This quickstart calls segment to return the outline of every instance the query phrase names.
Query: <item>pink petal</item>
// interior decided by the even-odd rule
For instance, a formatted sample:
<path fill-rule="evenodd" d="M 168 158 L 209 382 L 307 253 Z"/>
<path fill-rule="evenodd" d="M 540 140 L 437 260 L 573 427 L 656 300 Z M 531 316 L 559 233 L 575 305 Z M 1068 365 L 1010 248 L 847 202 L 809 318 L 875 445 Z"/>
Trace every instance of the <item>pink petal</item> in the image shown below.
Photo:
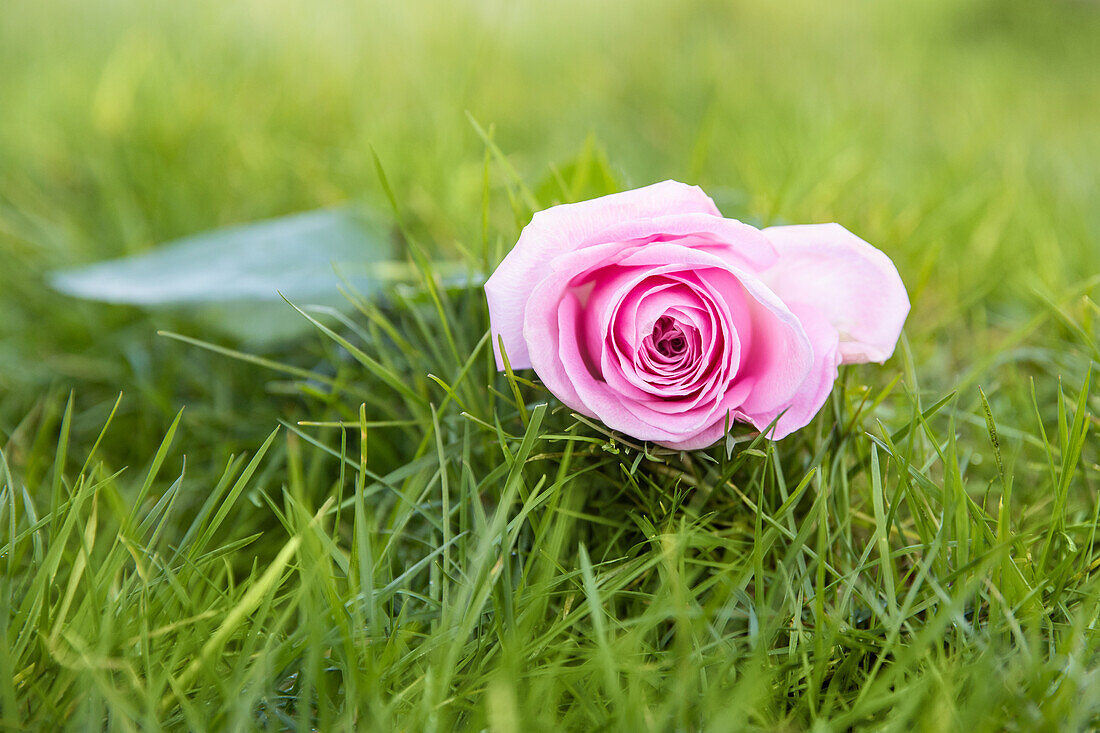
<path fill-rule="evenodd" d="M 644 377 L 635 370 L 641 356 L 636 350 L 650 333 L 659 317 L 675 306 L 687 307 L 694 303 L 694 314 L 684 318 L 688 323 L 695 322 L 700 333 L 707 337 L 708 351 L 714 340 L 713 315 L 707 316 L 703 301 L 712 301 L 711 297 L 697 292 L 697 286 L 683 281 L 681 267 L 673 264 L 659 268 L 607 266 L 596 270 L 585 277 L 585 281 L 592 280 L 594 286 L 584 308 L 585 340 L 588 355 L 593 359 L 599 354 L 602 377 L 629 398 L 643 400 L 676 394 L 676 388 L 662 389 L 650 376 Z M 738 361 L 736 339 L 725 338 L 724 343 L 735 350 L 731 360 Z M 655 245 L 634 245 L 643 248 Z"/>
<path fill-rule="evenodd" d="M 741 344 L 749 358 L 738 373 L 738 379 L 753 377 L 758 382 L 741 409 L 759 413 L 788 403 L 805 379 L 812 365 L 812 347 L 799 321 L 780 298 L 753 274 L 727 264 L 713 254 L 670 244 L 654 243 L 634 250 L 620 262 L 624 265 L 646 265 L 660 269 L 662 263 L 675 262 L 684 270 L 693 270 L 702 287 L 712 288 L 720 299 L 719 287 L 728 294 L 742 289 L 749 297 L 745 300 L 752 306 L 750 313 L 752 324 L 750 330 L 737 325 L 738 333 L 749 332 L 752 338 L 751 345 Z"/>
<path fill-rule="evenodd" d="M 764 270 L 776 263 L 777 253 L 773 245 L 758 229 L 737 220 L 702 214 L 679 212 L 642 220 L 625 221 L 595 234 L 584 244 L 599 244 L 613 241 L 638 244 L 669 243 L 710 252 L 733 264 L 754 271 Z"/>
<path fill-rule="evenodd" d="M 746 409 L 754 414 L 786 408 L 797 398 L 813 367 L 813 347 L 800 321 L 791 310 L 754 275 L 732 266 L 714 253 L 668 243 L 656 242 L 631 246 L 614 243 L 591 246 L 560 257 L 542 280 L 534 286 L 525 316 L 525 332 L 533 367 L 548 389 L 570 407 L 638 439 L 655 441 L 666 445 L 702 447 L 699 436 L 704 434 L 712 442 L 720 436 L 727 414 L 743 419 Z M 632 399 L 607 381 L 610 369 L 590 347 L 601 343 L 588 337 L 587 326 L 596 326 L 600 340 L 612 325 L 606 319 L 611 308 L 627 299 L 631 284 L 640 285 L 634 277 L 622 277 L 622 270 L 644 273 L 649 277 L 679 280 L 706 297 L 712 304 L 732 345 L 743 330 L 753 341 L 752 353 L 736 373 L 738 364 L 715 364 L 719 371 L 735 378 L 714 383 L 713 397 L 705 401 Z M 579 295 L 596 296 L 600 292 L 598 308 L 582 304 Z"/>
<path fill-rule="evenodd" d="M 746 417 L 734 408 L 720 415 L 718 420 L 692 435 L 680 436 L 676 440 L 661 441 L 660 445 L 669 448 L 679 450 L 692 450 L 710 447 L 723 437 L 726 433 L 726 423 L 731 427 L 737 422 L 746 422 Z"/>
<path fill-rule="evenodd" d="M 769 227 L 763 231 L 779 252 L 780 260 L 760 276 L 787 304 L 800 303 L 821 313 L 839 333 L 839 351 L 843 363 L 883 362 L 893 353 L 910 306 L 904 285 L 893 262 L 882 252 L 837 224 L 828 224 Z"/>
<path fill-rule="evenodd" d="M 776 421 L 770 437 L 776 441 L 806 426 L 820 410 L 827 400 L 837 377 L 840 360 L 837 332 L 816 309 L 796 305 L 791 309 L 800 320 L 813 346 L 813 365 L 807 377 L 790 403 L 782 408 L 755 414 L 745 414 L 740 410 L 730 410 L 729 425 L 736 421 L 747 422 L 762 431 Z M 661 441 L 662 445 L 673 449 L 688 450 L 710 447 L 726 433 L 726 418 L 722 413 L 716 421 L 706 428 L 692 435 L 673 441 Z"/>
<path fill-rule="evenodd" d="M 722 216 L 711 200 L 700 188 L 672 181 L 666 181 L 645 187 L 578 203 L 557 206 L 536 213 L 521 234 L 519 240 L 485 284 L 490 316 L 493 346 L 498 368 L 504 368 L 499 352 L 498 337 L 503 341 L 513 369 L 529 368 L 531 364 L 527 345 L 523 337 L 524 312 L 532 289 L 543 277 L 551 260 L 581 246 L 599 232 L 631 220 L 652 218 L 669 214 L 705 214 L 715 217 Z"/>
<path fill-rule="evenodd" d="M 803 427 L 809 423 L 825 403 L 837 377 L 840 360 L 837 332 L 818 310 L 804 305 L 796 304 L 790 308 L 800 320 L 813 348 L 813 365 L 808 375 L 789 404 L 776 409 L 745 415 L 746 420 L 762 431 L 779 416 L 769 437 L 778 440 Z"/>

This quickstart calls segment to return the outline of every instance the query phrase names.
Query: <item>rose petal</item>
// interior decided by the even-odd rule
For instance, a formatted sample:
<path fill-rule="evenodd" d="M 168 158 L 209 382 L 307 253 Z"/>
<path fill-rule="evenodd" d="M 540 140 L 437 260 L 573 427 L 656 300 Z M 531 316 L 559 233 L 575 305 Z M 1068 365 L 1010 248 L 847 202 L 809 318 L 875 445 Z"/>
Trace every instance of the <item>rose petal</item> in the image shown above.
<path fill-rule="evenodd" d="M 619 262 L 624 265 L 660 267 L 661 263 L 675 261 L 703 284 L 712 287 L 717 294 L 734 292 L 740 287 L 748 297 L 745 302 L 759 305 L 751 311 L 752 346 L 742 348 L 749 355 L 737 377 L 754 377 L 757 383 L 742 409 L 748 412 L 763 412 L 789 403 L 808 374 L 812 365 L 812 347 L 799 321 L 779 297 L 753 274 L 729 265 L 710 253 L 663 243 L 655 243 L 634 250 Z"/>
<path fill-rule="evenodd" d="M 817 309 L 803 304 L 788 304 L 792 311 L 799 319 L 810 340 L 813 350 L 813 365 L 809 374 L 790 403 L 781 409 L 774 409 L 744 416 L 758 429 L 763 430 L 779 416 L 769 437 L 778 440 L 803 427 L 809 423 L 825 403 L 837 377 L 840 361 L 838 333 Z"/>
<path fill-rule="evenodd" d="M 653 268 L 638 267 L 628 269 L 645 275 L 636 281 L 638 285 L 625 296 L 620 307 L 612 309 L 601 321 L 601 329 L 610 331 L 614 354 L 604 352 L 601 364 L 604 379 L 654 410 L 669 414 L 679 414 L 707 402 L 716 403 L 740 361 L 740 342 L 736 333 L 737 314 L 731 311 L 727 298 L 743 299 L 741 292 L 731 288 L 724 298 L 699 285 L 694 272 L 679 265 L 667 265 Z M 632 370 L 639 357 L 632 342 L 628 350 L 619 347 L 622 340 L 640 343 L 652 330 L 654 324 L 676 301 L 661 299 L 674 290 L 682 295 L 679 304 L 707 314 L 706 320 L 697 321 L 697 329 L 709 335 L 693 368 L 679 381 L 683 389 L 662 387 L 660 381 Z M 647 297 L 655 292 L 645 286 L 646 280 L 674 282 L 676 288 L 661 290 L 653 297 Z M 640 396 L 625 386 L 623 379 L 646 394 Z M 715 319 L 730 325 L 719 331 Z M 586 306 L 587 311 L 593 310 L 593 298 Z M 686 401 L 674 398 L 695 395 Z"/>
<path fill-rule="evenodd" d="M 723 437 L 727 430 L 727 421 L 730 428 L 737 422 L 747 422 L 746 417 L 737 410 L 732 409 L 719 415 L 717 420 L 698 432 L 688 436 L 682 436 L 675 440 L 660 442 L 662 446 L 677 450 L 692 450 L 709 447 Z"/>
<path fill-rule="evenodd" d="M 634 387 L 647 393 L 638 398 L 681 396 L 699 389 L 691 384 L 691 375 L 701 373 L 706 366 L 704 362 L 714 344 L 712 319 L 704 315 L 702 296 L 685 283 L 659 276 L 643 279 L 622 298 L 607 319 L 601 318 L 605 333 L 597 334 L 604 342 L 603 376 L 612 384 L 622 384 L 615 378 L 620 375 Z M 681 313 L 675 306 L 682 306 L 694 313 L 682 321 L 694 334 L 689 343 L 697 358 L 691 361 L 661 359 L 664 365 L 679 364 L 676 374 L 666 379 L 658 378 L 652 370 L 643 368 L 644 363 L 654 357 L 641 347 L 651 334 L 657 321 L 668 312 Z M 735 340 L 726 339 L 723 343 L 734 350 L 732 360 L 737 361 L 739 350 Z M 594 308 L 591 299 L 585 310 Z M 634 391 L 626 388 L 628 395 Z M 589 344 L 594 340 L 590 334 Z"/>
<path fill-rule="evenodd" d="M 535 358 L 535 369 L 546 386 L 567 406 L 582 414 L 599 419 L 610 428 L 620 431 L 640 440 L 649 440 L 662 443 L 680 440 L 708 427 L 713 422 L 715 413 L 722 414 L 742 403 L 751 387 L 751 382 L 735 385 L 721 396 L 718 404 L 713 407 L 690 410 L 681 414 L 671 414 L 654 411 L 641 402 L 623 399 L 623 395 L 588 369 L 581 351 L 581 341 L 575 324 L 580 323 L 583 307 L 575 293 L 566 291 L 557 306 L 556 315 L 557 330 L 545 333 L 545 340 L 535 341 L 540 347 L 531 353 Z M 538 320 L 527 320 L 528 331 L 539 328 Z M 556 353 L 552 355 L 545 352 L 554 347 Z M 663 407 L 671 404 L 657 400 Z"/>
<path fill-rule="evenodd" d="M 604 383 L 596 379 L 583 365 L 583 360 L 580 355 L 578 334 L 568 326 L 580 322 L 582 305 L 574 293 L 566 293 L 558 306 L 556 313 L 560 328 L 559 333 L 557 362 L 563 366 L 561 370 L 553 369 L 544 374 L 536 368 L 544 383 L 569 407 L 585 415 L 598 418 L 612 429 L 621 431 L 641 440 L 675 439 L 675 435 L 637 418 L 627 407 L 622 397 Z M 557 393 L 563 377 L 569 384 L 568 392 Z"/>
<path fill-rule="evenodd" d="M 503 369 L 498 339 L 503 341 L 513 369 L 529 368 L 531 364 L 527 345 L 523 337 L 524 314 L 532 286 L 540 280 L 549 262 L 559 255 L 577 248 L 599 232 L 627 221 L 673 214 L 693 213 L 721 217 L 720 213 L 711 200 L 700 188 L 672 181 L 665 182 L 584 202 L 558 206 L 536 213 L 521 234 L 519 240 L 485 284 L 490 316 L 492 338 L 498 369 Z"/>
<path fill-rule="evenodd" d="M 760 230 L 736 220 L 710 215 L 690 213 L 676 213 L 649 219 L 628 221 L 601 231 L 589 238 L 583 245 L 600 244 L 613 241 L 633 244 L 674 243 L 681 246 L 710 252 L 733 264 L 754 271 L 766 270 L 777 262 L 777 252 L 770 241 Z"/>
<path fill-rule="evenodd" d="M 584 277 L 611 265 L 628 254 L 618 242 L 604 245 L 592 246 L 563 255 L 545 268 L 545 276 L 536 282 L 531 289 L 528 306 L 524 311 L 523 336 L 529 356 L 529 368 L 533 368 L 549 390 L 565 404 L 590 416 L 590 413 L 575 405 L 581 404 L 572 383 L 571 375 L 578 367 L 598 374 L 598 365 L 580 356 L 580 363 L 563 364 L 558 354 L 561 328 L 569 328 L 573 339 L 585 340 L 583 319 L 579 318 L 575 323 L 559 322 L 561 317 L 559 311 L 563 299 L 572 287 L 588 287 Z"/>
<path fill-rule="evenodd" d="M 813 366 L 813 348 L 797 316 L 753 274 L 735 269 L 714 254 L 669 243 L 653 243 L 624 249 L 614 244 L 596 245 L 560 257 L 533 290 L 525 321 L 525 338 L 531 346 L 532 365 L 548 389 L 570 407 L 638 439 L 678 445 L 701 432 L 714 433 L 716 421 L 724 423 L 727 415 L 781 409 L 792 403 Z M 751 335 L 755 348 L 734 381 L 712 382 L 713 398 L 707 402 L 633 399 L 607 382 L 608 363 L 594 363 L 595 354 L 587 354 L 586 314 L 580 298 L 596 291 L 586 284 L 597 280 L 607 267 L 634 267 L 653 276 L 673 278 L 689 284 L 721 311 L 720 319 L 731 340 L 741 328 Z M 729 310 L 733 293 L 740 294 L 736 315 Z M 610 307 L 618 298 L 609 296 L 599 310 Z M 719 365 L 725 374 L 732 376 L 730 365 Z M 601 312 L 587 314 L 599 321 Z M 615 276 L 618 287 L 625 284 Z"/>
<path fill-rule="evenodd" d="M 819 311 L 839 332 L 841 363 L 883 362 L 893 353 L 910 305 L 904 285 L 893 262 L 882 252 L 837 224 L 819 224 L 770 227 L 763 231 L 779 251 L 780 261 L 760 276 L 786 302 L 800 302 Z"/>

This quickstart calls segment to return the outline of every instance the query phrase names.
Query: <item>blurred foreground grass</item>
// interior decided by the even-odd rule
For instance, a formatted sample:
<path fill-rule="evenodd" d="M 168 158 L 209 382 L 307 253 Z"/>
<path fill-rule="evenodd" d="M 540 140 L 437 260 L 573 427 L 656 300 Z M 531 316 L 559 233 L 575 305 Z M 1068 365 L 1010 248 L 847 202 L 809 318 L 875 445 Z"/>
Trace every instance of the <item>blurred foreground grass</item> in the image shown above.
<path fill-rule="evenodd" d="M 3 494 L 0 707 L 6 727 L 149 727 L 490 727 L 496 730 L 871 727 L 1071 729 L 1098 725 L 1096 542 L 1098 403 L 1086 375 L 1098 358 L 1096 290 L 1100 271 L 1100 7 L 1094 2 L 676 3 L 98 3 L 8 1 L 0 9 L 0 481 Z M 541 206 L 670 177 L 703 185 L 727 215 L 755 223 L 840 221 L 896 260 L 914 301 L 905 344 L 886 368 L 847 369 L 828 409 L 803 435 L 717 462 L 645 457 L 558 412 L 535 409 L 544 393 L 523 386 L 524 411 L 490 369 L 480 293 L 446 292 L 438 308 L 413 296 L 363 308 L 345 335 L 378 363 L 366 368 L 321 333 L 263 354 L 293 371 L 273 371 L 154 335 L 157 326 L 215 339 L 186 318 L 70 301 L 43 285 L 47 269 L 135 252 L 193 231 L 353 200 L 386 207 L 371 151 L 376 151 L 416 241 L 435 257 L 495 263 L 529 215 L 508 168 L 491 162 L 466 113 L 487 129 Z M 580 176 L 577 162 L 608 161 L 609 175 Z M 171 447 L 157 449 L 185 404 Z M 296 424 L 342 420 L 345 430 Z"/>

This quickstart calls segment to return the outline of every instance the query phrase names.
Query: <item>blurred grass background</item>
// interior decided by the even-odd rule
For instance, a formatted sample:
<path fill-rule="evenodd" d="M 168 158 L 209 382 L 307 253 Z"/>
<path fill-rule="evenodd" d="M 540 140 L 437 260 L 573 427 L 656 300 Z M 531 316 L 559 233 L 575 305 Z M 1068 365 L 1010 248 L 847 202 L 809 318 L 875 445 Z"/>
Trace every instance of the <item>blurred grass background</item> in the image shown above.
<path fill-rule="evenodd" d="M 1059 379 L 1074 393 L 1098 358 L 1095 294 L 1100 262 L 1100 4 L 1089 0 L 929 0 L 925 2 L 498 2 L 310 3 L 286 0 L 165 3 L 6 0 L 0 8 L 0 437 L 7 459 L 30 487 L 45 479 L 68 391 L 75 390 L 70 456 L 79 466 L 121 391 L 127 393 L 100 452 L 109 466 L 146 465 L 176 412 L 185 404 L 189 487 L 209 487 L 230 454 L 255 449 L 276 420 L 346 418 L 355 410 L 237 363 L 154 335 L 158 326 L 212 339 L 183 317 L 75 301 L 49 291 L 43 275 L 53 268 L 139 252 L 166 240 L 224 225 L 352 201 L 387 209 L 371 150 L 376 151 L 412 229 L 438 259 L 481 250 L 485 147 L 466 114 L 485 127 L 544 206 L 555 202 L 552 168 L 603 155 L 621 188 L 672 178 L 702 185 L 727 215 L 758 224 L 838 221 L 895 259 L 914 301 L 906 336 L 927 402 L 958 389 L 962 463 L 977 465 L 989 445 L 976 386 L 983 385 L 1006 440 L 1035 446 L 1029 379 L 1035 378 L 1042 417 L 1057 415 Z M 491 252 L 505 252 L 523 222 L 509 204 L 508 175 L 493 165 L 488 233 Z M 338 372 L 339 354 L 318 335 L 268 350 L 273 358 L 327 374 Z M 859 372 L 858 378 L 885 384 L 900 368 Z M 272 449 L 294 467 L 294 446 Z M 248 527 L 274 527 L 274 519 L 252 517 Z M 1034 477 L 1046 469 L 1032 460 L 1021 470 Z M 1021 496 L 1043 487 L 1020 479 Z"/>
<path fill-rule="evenodd" d="M 917 306 L 909 329 L 952 324 L 979 340 L 987 327 L 985 303 L 1010 316 L 1037 283 L 1055 295 L 1099 268 L 1096 172 L 1100 166 L 1100 9 L 1086 1 L 956 0 L 915 3 L 494 3 L 155 3 L 9 0 L 0 13 L 0 282 L 3 382 L 9 393 L 63 378 L 109 382 L 120 378 L 116 363 L 98 362 L 116 349 L 118 331 L 137 317 L 55 298 L 41 288 L 42 269 L 141 251 L 161 241 L 212 227 L 356 199 L 382 202 L 368 146 L 376 148 L 399 197 L 442 255 L 480 237 L 481 144 L 464 115 L 496 127 L 496 140 L 529 182 L 569 159 L 592 134 L 627 187 L 671 177 L 704 185 L 729 215 L 760 223 L 840 221 L 897 258 Z"/>
<path fill-rule="evenodd" d="M 975 351 L 995 349 L 999 330 L 1026 315 L 1036 287 L 1055 297 L 1100 268 L 1096 170 L 1100 170 L 1100 7 L 1084 0 L 934 0 L 920 3 L 576 2 L 347 3 L 255 2 L 142 3 L 9 0 L 0 13 L 0 381 L 5 391 L 0 416 L 9 425 L 36 389 L 69 379 L 113 389 L 157 381 L 144 364 L 168 346 L 150 347 L 149 329 L 136 312 L 83 305 L 50 294 L 42 285 L 43 269 L 141 251 L 162 241 L 217 226 L 353 200 L 383 204 L 369 148 L 377 150 L 399 199 L 441 257 L 480 239 L 482 144 L 465 116 L 496 127 L 496 140 L 528 182 L 536 183 L 576 154 L 592 135 L 626 188 L 670 177 L 703 185 L 727 214 L 756 223 L 839 221 L 894 256 L 915 298 L 910 334 L 963 335 L 959 353 L 937 344 L 945 386 Z M 506 197 L 496 195 L 496 220 L 510 224 Z M 174 411 L 165 395 L 161 419 Z"/>

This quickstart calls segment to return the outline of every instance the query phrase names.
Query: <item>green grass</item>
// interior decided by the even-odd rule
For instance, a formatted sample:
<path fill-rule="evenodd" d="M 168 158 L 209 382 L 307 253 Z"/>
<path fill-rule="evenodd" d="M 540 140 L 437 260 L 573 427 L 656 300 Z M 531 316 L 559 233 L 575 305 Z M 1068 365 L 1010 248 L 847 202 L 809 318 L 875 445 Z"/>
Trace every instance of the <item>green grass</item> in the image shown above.
<path fill-rule="evenodd" d="M 1096 368 L 1099 362 L 1100 5 L 1082 0 L 843 3 L 614 3 L 313 5 L 299 2 L 162 4 L 12 0 L 0 8 L 0 719 L 8 729 L 744 730 L 1074 730 L 1100 727 L 1100 568 Z M 571 415 L 521 372 L 513 380 L 494 371 L 481 292 L 440 286 L 432 264 L 451 259 L 484 272 L 509 248 L 532 209 L 670 177 L 702 184 L 726 214 L 755 223 L 840 221 L 896 260 L 915 305 L 897 354 L 884 366 L 846 367 L 822 415 L 791 438 L 681 456 L 637 446 Z M 188 232 L 355 199 L 388 211 L 375 153 L 395 200 L 394 237 L 421 267 L 419 283 L 358 307 L 347 323 L 296 303 L 328 330 L 245 359 L 188 316 L 74 302 L 47 289 L 48 269 L 139 251 Z"/>

